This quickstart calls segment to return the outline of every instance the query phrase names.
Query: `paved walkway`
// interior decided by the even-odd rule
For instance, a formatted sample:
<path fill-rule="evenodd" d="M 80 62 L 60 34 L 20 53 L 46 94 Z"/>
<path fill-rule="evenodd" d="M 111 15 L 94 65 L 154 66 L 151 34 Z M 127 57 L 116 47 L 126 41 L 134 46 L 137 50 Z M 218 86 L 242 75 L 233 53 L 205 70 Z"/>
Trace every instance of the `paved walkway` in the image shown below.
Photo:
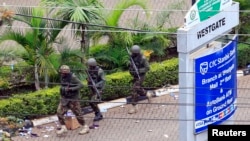
<path fill-rule="evenodd" d="M 38 134 L 41 137 L 20 137 L 20 136 L 11 138 L 15 141 L 25 141 L 29 140 L 36 141 L 80 141 L 84 140 L 89 141 L 178 141 L 179 137 L 178 110 L 178 100 L 172 96 L 168 95 L 153 98 L 153 104 L 148 104 L 146 100 L 140 101 L 139 108 L 140 110 L 138 114 L 132 115 L 127 114 L 128 110 L 131 105 L 126 105 L 110 109 L 104 113 L 104 119 L 100 123 L 100 128 L 91 130 L 89 134 L 83 135 L 78 135 L 79 129 L 74 130 L 70 130 L 66 136 L 62 137 L 57 137 L 55 133 L 56 123 L 54 123 L 43 125 L 41 129 L 34 128 L 33 132 Z M 250 111 L 248 110 L 250 102 L 250 87 L 249 83 L 250 79 L 250 75 L 246 76 L 238 77 L 238 108 L 235 114 L 235 124 L 250 124 Z M 87 123 L 90 124 L 93 118 L 93 113 L 85 115 Z"/>

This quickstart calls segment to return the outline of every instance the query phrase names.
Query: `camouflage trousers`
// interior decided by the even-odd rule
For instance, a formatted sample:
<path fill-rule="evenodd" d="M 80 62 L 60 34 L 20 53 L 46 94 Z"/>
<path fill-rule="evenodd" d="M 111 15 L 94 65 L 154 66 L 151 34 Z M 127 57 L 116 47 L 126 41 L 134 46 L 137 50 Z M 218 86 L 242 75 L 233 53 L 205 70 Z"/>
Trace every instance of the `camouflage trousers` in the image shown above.
<path fill-rule="evenodd" d="M 141 96 L 146 96 L 146 92 L 142 86 L 143 82 L 145 78 L 145 76 L 141 76 L 140 79 L 134 78 L 133 80 L 133 84 L 131 92 L 132 91 L 131 99 L 132 105 L 136 105 L 138 101 L 138 97 Z"/>
<path fill-rule="evenodd" d="M 99 110 L 98 105 L 101 101 L 101 97 L 98 97 L 94 89 L 91 89 L 91 94 L 89 100 L 90 98 L 90 100 L 89 104 L 95 113 L 99 113 L 100 112 L 100 108 Z M 103 91 L 99 90 L 100 95 L 103 93 L 101 92 Z"/>
<path fill-rule="evenodd" d="M 64 116 L 66 112 L 70 109 L 76 117 L 78 121 L 81 125 L 85 125 L 85 122 L 82 110 L 80 104 L 80 102 L 79 101 L 75 101 L 71 100 L 67 101 L 67 104 L 64 103 L 63 104 L 62 99 L 59 104 L 57 109 L 57 113 L 58 119 L 61 125 L 65 125 Z"/>

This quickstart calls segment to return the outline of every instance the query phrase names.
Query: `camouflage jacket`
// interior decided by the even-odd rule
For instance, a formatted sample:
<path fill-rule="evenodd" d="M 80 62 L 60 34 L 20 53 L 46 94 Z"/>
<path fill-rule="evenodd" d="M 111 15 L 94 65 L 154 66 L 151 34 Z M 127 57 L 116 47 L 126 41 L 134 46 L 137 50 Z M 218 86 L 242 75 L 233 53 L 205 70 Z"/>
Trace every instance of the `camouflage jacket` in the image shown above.
<path fill-rule="evenodd" d="M 82 82 L 75 76 L 76 75 L 72 73 L 67 77 L 65 78 L 61 77 L 61 84 L 60 93 L 63 98 L 66 98 L 75 99 L 79 98 L 80 90 L 83 86 Z"/>
<path fill-rule="evenodd" d="M 144 56 L 141 54 L 134 57 L 132 55 L 131 57 L 133 60 L 138 70 L 140 76 L 142 76 L 146 74 L 150 69 L 149 63 L 145 56 Z M 133 66 L 131 60 L 130 62 L 129 71 L 132 76 L 135 77 L 137 76 L 136 72 Z"/>
<path fill-rule="evenodd" d="M 101 68 L 97 66 L 94 70 L 90 69 L 88 69 L 88 71 L 90 75 L 89 77 L 91 77 L 94 82 L 97 89 L 102 90 L 104 87 L 106 79 L 105 81 L 105 75 L 103 69 L 101 69 Z M 88 85 L 91 86 L 93 85 L 91 81 L 90 82 L 90 78 L 88 78 Z"/>

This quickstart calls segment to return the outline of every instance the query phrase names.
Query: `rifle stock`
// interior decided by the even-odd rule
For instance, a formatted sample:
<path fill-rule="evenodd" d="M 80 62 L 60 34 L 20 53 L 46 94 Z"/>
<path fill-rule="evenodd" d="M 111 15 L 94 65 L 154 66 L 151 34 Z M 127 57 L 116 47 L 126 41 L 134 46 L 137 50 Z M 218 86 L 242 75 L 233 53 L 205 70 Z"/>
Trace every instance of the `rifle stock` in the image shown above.
<path fill-rule="evenodd" d="M 138 69 L 135 64 L 133 59 L 130 55 L 130 57 L 131 62 L 134 69 L 139 79 L 140 79 L 140 77 Z M 130 54 L 129 49 L 126 47 L 128 54 L 131 55 Z"/>

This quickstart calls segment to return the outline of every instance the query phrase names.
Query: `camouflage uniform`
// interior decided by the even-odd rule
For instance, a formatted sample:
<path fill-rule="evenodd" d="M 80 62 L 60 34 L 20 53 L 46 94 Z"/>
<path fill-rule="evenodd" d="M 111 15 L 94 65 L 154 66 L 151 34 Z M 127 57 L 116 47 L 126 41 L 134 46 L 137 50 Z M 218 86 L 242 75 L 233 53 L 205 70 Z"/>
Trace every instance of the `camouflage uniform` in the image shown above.
<path fill-rule="evenodd" d="M 91 107 L 95 113 L 95 116 L 94 121 L 97 121 L 102 119 L 102 115 L 99 108 L 98 109 L 98 104 L 99 104 L 101 100 L 101 96 L 104 86 L 105 82 L 105 78 L 104 71 L 98 66 L 92 66 L 94 67 L 89 67 L 89 69 L 87 70 L 90 76 L 89 76 L 88 75 L 88 85 L 90 89 L 90 103 L 89 103 Z M 98 95 L 94 87 L 95 87 L 96 87 L 99 92 L 100 96 L 99 98 Z M 93 86 L 92 81 L 91 83 L 91 79 L 92 78 L 93 82 L 94 80 L 95 86 Z"/>
<path fill-rule="evenodd" d="M 61 125 L 61 129 L 56 132 L 58 134 L 56 135 L 61 135 L 67 132 L 67 128 L 66 128 L 64 119 L 64 115 L 70 108 L 76 117 L 77 121 L 78 119 L 79 124 L 81 124 L 83 128 L 82 129 L 82 130 L 78 133 L 82 135 L 88 133 L 89 131 L 89 127 L 85 122 L 81 108 L 79 100 L 79 96 L 80 90 L 83 86 L 83 85 L 79 79 L 72 73 L 71 74 L 69 66 L 65 65 L 63 65 L 60 67 L 61 79 L 61 84 L 60 91 L 61 97 L 60 102 L 58 106 L 57 113 L 58 118 Z"/>
<path fill-rule="evenodd" d="M 130 64 L 129 71 L 132 76 L 133 76 L 133 81 L 132 79 L 133 84 L 132 89 L 132 105 L 136 105 L 138 100 L 138 96 L 146 96 L 146 92 L 142 86 L 143 82 L 145 78 L 146 73 L 148 72 L 150 68 L 149 69 L 149 64 L 147 60 L 143 54 L 139 53 L 134 55 L 132 54 L 131 56 L 137 68 L 139 73 L 140 79 L 139 79 L 133 66 L 131 61 Z"/>
<path fill-rule="evenodd" d="M 64 115 L 70 108 L 72 111 L 81 125 L 85 125 L 85 123 L 79 100 L 79 94 L 80 90 L 83 86 L 83 84 L 81 82 L 74 74 L 70 73 L 69 74 L 63 77 L 61 77 L 61 86 L 60 90 L 61 98 L 57 111 L 57 115 L 60 123 L 61 125 L 65 125 L 64 119 Z"/>

